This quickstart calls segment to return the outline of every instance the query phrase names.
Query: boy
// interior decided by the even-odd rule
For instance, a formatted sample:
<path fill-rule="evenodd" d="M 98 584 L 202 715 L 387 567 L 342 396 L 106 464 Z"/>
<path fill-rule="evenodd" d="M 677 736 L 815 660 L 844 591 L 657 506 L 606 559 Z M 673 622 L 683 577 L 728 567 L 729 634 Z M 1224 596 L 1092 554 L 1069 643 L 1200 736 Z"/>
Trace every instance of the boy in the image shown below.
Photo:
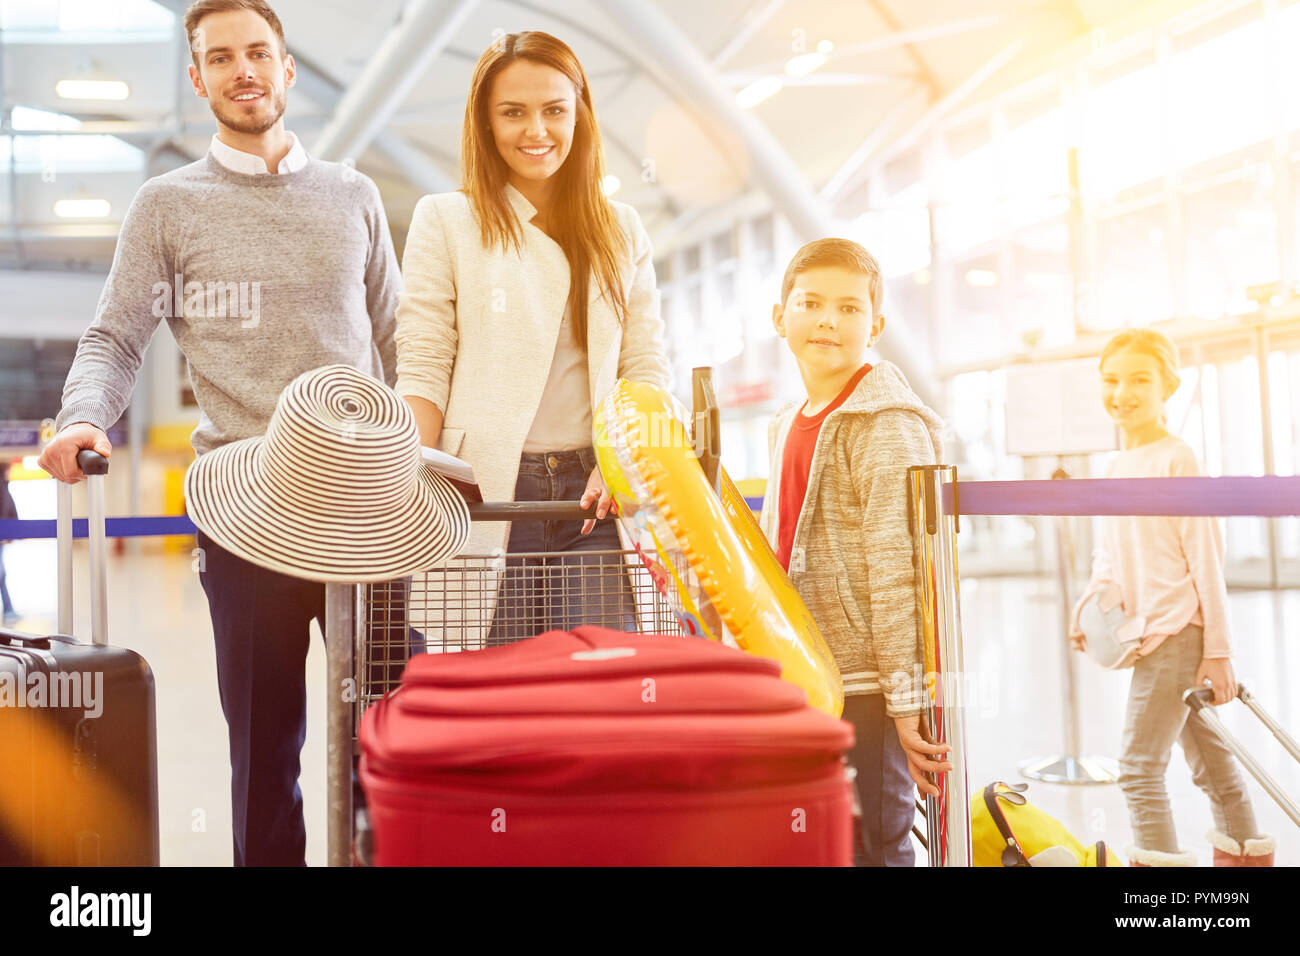
<path fill-rule="evenodd" d="M 771 476 L 762 514 L 762 527 L 826 639 L 844 679 L 844 718 L 854 725 L 856 742 L 849 754 L 862 809 L 861 828 L 855 835 L 855 864 L 913 866 L 916 859 L 909 837 L 915 810 L 909 777 L 925 794 L 939 792 L 923 775 L 952 768 L 931 758 L 950 748 L 925 742 L 919 731 L 923 689 L 913 679 L 921 659 L 913 540 L 908 527 L 908 466 L 937 463 L 941 453 L 940 420 L 912 391 L 901 372 L 892 363 L 866 364 L 865 354 L 883 332 L 881 273 L 875 259 L 858 243 L 834 238 L 810 242 L 797 252 L 784 274 L 780 303 L 773 308 L 773 324 L 793 353 L 806 389 L 807 402 L 779 411 L 770 428 Z"/>

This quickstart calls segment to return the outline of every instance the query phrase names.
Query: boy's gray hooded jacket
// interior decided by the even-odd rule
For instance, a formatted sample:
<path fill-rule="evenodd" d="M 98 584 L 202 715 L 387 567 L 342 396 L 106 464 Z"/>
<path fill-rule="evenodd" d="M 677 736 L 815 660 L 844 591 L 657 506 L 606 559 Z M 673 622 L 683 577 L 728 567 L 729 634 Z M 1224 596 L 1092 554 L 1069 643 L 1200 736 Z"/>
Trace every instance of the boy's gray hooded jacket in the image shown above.
<path fill-rule="evenodd" d="M 919 399 L 895 364 L 882 362 L 874 366 L 845 401 L 822 423 L 811 463 L 808 486 L 794 537 L 789 574 L 829 645 L 842 675 L 845 695 L 884 693 L 889 717 L 918 715 L 922 709 L 920 615 L 917 591 L 917 548 L 909 527 L 909 466 L 939 463 L 942 457 L 941 419 Z M 780 472 L 786 438 L 801 402 L 778 411 L 769 429 L 771 473 L 761 518 L 762 529 L 775 548 L 778 539 Z"/>

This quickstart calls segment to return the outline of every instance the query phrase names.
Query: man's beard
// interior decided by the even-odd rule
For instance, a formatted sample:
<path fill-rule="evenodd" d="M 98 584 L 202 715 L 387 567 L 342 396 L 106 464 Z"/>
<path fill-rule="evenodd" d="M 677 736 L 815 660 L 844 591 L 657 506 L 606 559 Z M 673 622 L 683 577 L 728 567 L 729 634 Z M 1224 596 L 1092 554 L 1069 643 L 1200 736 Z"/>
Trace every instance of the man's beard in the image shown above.
<path fill-rule="evenodd" d="M 243 116 L 237 113 L 227 112 L 220 106 L 218 100 L 210 99 L 210 103 L 213 114 L 224 126 L 240 133 L 252 135 L 260 135 L 274 126 L 283 116 L 286 106 L 286 96 L 284 91 L 267 90 L 267 95 L 271 100 L 272 110 L 268 119 L 259 119 L 257 114 Z M 220 104 L 226 103 L 223 97 Z"/>

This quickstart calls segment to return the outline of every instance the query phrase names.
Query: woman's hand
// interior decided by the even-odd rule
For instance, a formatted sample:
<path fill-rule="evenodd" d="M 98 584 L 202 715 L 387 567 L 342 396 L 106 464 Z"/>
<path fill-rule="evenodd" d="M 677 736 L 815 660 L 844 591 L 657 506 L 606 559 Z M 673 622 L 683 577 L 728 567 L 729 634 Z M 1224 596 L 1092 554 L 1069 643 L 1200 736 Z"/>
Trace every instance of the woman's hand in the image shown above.
<path fill-rule="evenodd" d="M 1195 679 L 1195 685 L 1200 690 L 1208 680 L 1214 692 L 1213 704 L 1217 707 L 1236 698 L 1238 690 L 1232 665 L 1230 659 L 1203 659 L 1198 668 Z"/>
<path fill-rule="evenodd" d="M 590 508 L 593 502 L 596 503 L 596 514 L 597 518 L 604 518 L 611 510 L 617 513 L 617 508 L 613 501 L 597 465 L 589 477 L 586 490 L 580 500 L 580 505 L 584 510 Z M 596 523 L 596 518 L 592 518 L 585 521 L 580 533 L 586 535 L 593 529 Z"/>
<path fill-rule="evenodd" d="M 420 436 L 422 446 L 436 448 L 443 427 L 444 415 L 437 405 L 427 399 L 407 395 L 405 400 L 412 410 Z"/>

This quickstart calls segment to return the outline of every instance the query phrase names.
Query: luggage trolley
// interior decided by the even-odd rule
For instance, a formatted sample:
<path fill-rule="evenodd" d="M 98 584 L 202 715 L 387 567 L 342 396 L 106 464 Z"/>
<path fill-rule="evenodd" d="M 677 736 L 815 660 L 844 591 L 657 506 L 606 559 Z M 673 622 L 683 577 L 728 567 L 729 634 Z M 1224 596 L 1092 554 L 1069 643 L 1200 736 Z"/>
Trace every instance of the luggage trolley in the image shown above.
<path fill-rule="evenodd" d="M 397 687 L 411 651 L 413 633 L 422 634 L 429 652 L 456 652 L 489 647 L 490 626 L 509 627 L 512 609 L 496 609 L 498 579 L 505 580 L 506 560 L 554 561 L 565 555 L 604 560 L 580 574 L 546 574 L 543 596 L 561 598 L 575 595 L 598 608 L 621 602 L 630 588 L 637 634 L 688 634 L 636 551 L 544 552 L 503 555 L 458 555 L 441 566 L 406 579 L 374 584 L 330 584 L 326 587 L 328 866 L 348 866 L 366 853 L 363 846 L 355 858 L 358 840 L 353 803 L 352 767 L 359 750 L 357 736 L 363 711 Z M 590 518 L 594 514 L 568 502 L 481 502 L 468 505 L 474 521 L 569 520 Z M 705 429 L 700 463 L 716 489 L 719 470 L 719 416 L 708 369 L 696 369 L 693 379 L 695 429 Z M 677 573 L 688 572 L 681 558 Z"/>

